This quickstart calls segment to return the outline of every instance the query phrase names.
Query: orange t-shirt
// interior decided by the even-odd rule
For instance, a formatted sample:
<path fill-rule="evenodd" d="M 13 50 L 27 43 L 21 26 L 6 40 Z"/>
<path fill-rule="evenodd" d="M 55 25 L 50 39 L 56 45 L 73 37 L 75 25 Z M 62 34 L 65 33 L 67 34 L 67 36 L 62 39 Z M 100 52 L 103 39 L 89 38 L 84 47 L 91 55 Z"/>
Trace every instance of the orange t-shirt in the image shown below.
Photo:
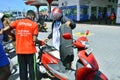
<path fill-rule="evenodd" d="M 36 52 L 36 48 L 34 44 L 33 37 L 33 35 L 38 35 L 38 24 L 37 23 L 32 21 L 32 20 L 25 18 L 26 19 L 17 20 L 11 23 L 10 26 L 16 30 L 16 34 L 15 32 L 16 36 L 16 54 L 34 54 Z"/>

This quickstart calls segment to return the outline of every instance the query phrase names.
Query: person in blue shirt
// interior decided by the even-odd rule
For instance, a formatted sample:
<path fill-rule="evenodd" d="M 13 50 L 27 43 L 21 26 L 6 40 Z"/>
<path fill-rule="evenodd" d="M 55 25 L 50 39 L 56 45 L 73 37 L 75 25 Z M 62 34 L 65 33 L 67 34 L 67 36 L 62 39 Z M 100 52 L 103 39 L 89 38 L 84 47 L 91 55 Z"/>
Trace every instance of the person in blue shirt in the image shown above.
<path fill-rule="evenodd" d="M 7 56 L 6 55 L 6 54 L 3 48 L 2 42 L 3 38 L 3 35 L 4 34 L 0 33 L 0 80 L 8 80 L 10 75 L 11 75 L 10 69 L 10 65 L 9 67 L 10 63 Z M 4 14 L 0 13 L 0 31 L 3 27 L 3 24 L 1 20 L 1 19 Z"/>

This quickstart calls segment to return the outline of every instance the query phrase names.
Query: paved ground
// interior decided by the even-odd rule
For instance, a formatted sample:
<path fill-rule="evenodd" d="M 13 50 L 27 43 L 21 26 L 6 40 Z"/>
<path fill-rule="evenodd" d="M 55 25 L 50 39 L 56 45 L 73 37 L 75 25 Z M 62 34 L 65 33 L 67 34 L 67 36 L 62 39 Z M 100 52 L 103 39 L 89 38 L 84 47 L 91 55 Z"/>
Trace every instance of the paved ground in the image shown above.
<path fill-rule="evenodd" d="M 101 24 L 102 25 L 92 24 L 82 24 L 84 23 L 80 24 L 81 23 L 77 24 L 77 26 L 75 30 L 73 30 L 74 38 L 78 38 L 80 32 L 84 32 L 86 30 L 90 30 L 91 32 L 91 36 L 88 36 L 89 41 L 91 46 L 94 50 L 93 53 L 95 55 L 95 59 L 96 58 L 99 65 L 101 71 L 107 76 L 109 80 L 120 80 L 120 69 L 119 71 L 120 67 L 120 63 L 119 65 L 120 57 L 119 59 L 120 53 L 119 54 L 120 46 L 119 48 L 120 42 L 120 36 L 119 38 L 120 31 L 120 27 L 118 26 L 109 25 L 105 25 Z M 51 22 L 47 22 L 48 30 L 48 32 L 46 33 L 41 33 L 40 31 L 38 38 L 39 39 L 45 39 L 50 32 L 51 30 L 50 28 Z M 17 73 L 11 76 L 9 80 L 19 80 L 19 75 L 17 70 Z M 17 64 L 17 60 L 15 59 L 17 59 L 15 56 L 12 60 L 14 63 L 14 65 Z M 77 59 L 77 57 L 75 56 L 73 64 L 73 68 L 75 68 L 75 63 Z M 76 55 L 76 50 L 73 52 L 75 52 L 74 54 Z M 51 42 L 52 41 L 48 42 L 51 43 Z M 18 70 L 18 65 L 17 68 Z M 43 80 L 45 80 L 44 78 Z"/>

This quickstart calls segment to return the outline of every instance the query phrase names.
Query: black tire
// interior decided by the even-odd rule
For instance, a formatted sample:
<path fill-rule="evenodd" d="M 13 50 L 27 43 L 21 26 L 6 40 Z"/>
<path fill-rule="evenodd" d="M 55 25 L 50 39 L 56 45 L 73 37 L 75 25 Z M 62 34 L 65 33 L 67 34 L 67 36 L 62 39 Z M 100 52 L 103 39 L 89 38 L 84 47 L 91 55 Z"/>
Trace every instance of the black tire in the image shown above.
<path fill-rule="evenodd" d="M 39 70 L 39 66 L 43 64 L 41 64 L 37 63 L 37 80 L 41 80 L 43 78 L 48 78 L 52 80 L 61 80 L 55 77 L 50 77 L 47 73 L 43 73 Z M 50 71 L 49 73 L 53 76 L 54 76 Z"/>
<path fill-rule="evenodd" d="M 53 78 L 49 78 L 52 80 L 59 80 L 61 79 Z"/>
<path fill-rule="evenodd" d="M 45 74 L 41 73 L 38 69 L 37 72 L 37 80 L 41 80 L 43 78 L 47 78 L 47 74 Z"/>
<path fill-rule="evenodd" d="M 47 78 L 50 77 L 46 74 L 48 73 L 43 73 L 39 70 L 39 66 L 42 65 L 37 63 L 37 80 L 41 80 L 43 78 Z"/>

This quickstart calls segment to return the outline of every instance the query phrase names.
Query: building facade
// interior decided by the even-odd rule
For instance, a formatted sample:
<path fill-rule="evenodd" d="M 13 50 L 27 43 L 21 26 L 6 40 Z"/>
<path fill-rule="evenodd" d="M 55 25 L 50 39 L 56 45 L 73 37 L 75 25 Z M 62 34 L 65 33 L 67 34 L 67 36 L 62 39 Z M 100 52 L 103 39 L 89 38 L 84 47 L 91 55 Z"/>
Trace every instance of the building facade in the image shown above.
<path fill-rule="evenodd" d="M 59 7 L 63 10 L 65 15 L 72 19 L 76 21 L 81 21 L 88 20 L 92 17 L 90 16 L 94 16 L 97 20 L 99 12 L 102 12 L 103 14 L 106 13 L 108 14 L 108 16 L 112 13 L 110 12 L 115 12 L 116 14 L 117 10 L 117 6 L 118 0 L 59 0 L 58 5 L 59 3 Z"/>

